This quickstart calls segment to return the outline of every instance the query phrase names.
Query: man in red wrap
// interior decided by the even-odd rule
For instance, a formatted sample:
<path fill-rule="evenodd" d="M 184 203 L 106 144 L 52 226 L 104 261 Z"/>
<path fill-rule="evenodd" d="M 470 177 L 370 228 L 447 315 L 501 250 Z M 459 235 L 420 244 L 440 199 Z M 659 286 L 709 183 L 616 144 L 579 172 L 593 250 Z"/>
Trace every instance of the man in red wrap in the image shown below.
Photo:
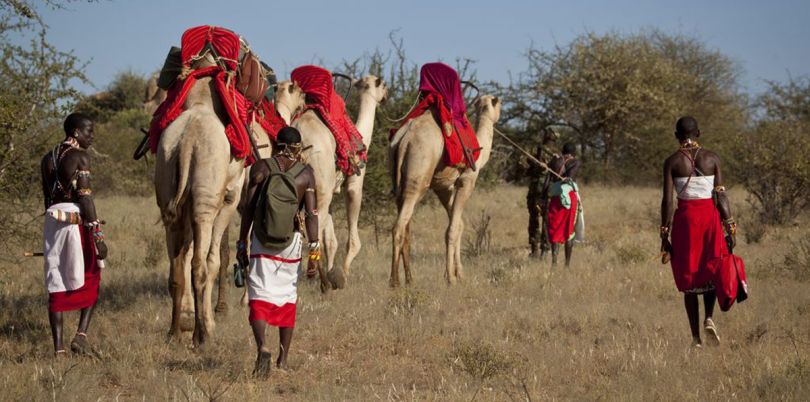
<path fill-rule="evenodd" d="M 552 265 L 556 265 L 559 252 L 560 244 L 565 244 L 565 264 L 567 268 L 570 264 L 574 242 L 576 223 L 580 212 L 579 191 L 576 182 L 576 176 L 581 166 L 580 162 L 575 156 L 576 149 L 574 143 L 566 143 L 563 147 L 561 156 L 554 157 L 549 164 L 549 168 L 560 176 L 559 177 L 552 174 L 547 175 L 543 193 L 548 194 L 547 220 L 548 239 L 551 244 L 552 256 Z"/>
<path fill-rule="evenodd" d="M 695 348 L 702 345 L 699 328 L 699 308 L 698 295 L 703 294 L 705 311 L 704 330 L 710 344 L 718 345 L 720 340 L 712 315 L 716 299 L 714 278 L 714 263 L 729 252 L 723 233 L 724 224 L 732 249 L 735 242 L 736 225 L 732 217 L 723 182 L 720 156 L 703 148 L 697 142 L 700 133 L 696 119 L 686 116 L 677 120 L 675 135 L 680 145 L 678 150 L 665 160 L 663 171 L 663 195 L 661 207 L 661 252 L 671 257 L 671 266 L 677 289 L 684 293 L 685 305 Z M 672 191 L 677 194 L 678 202 L 673 218 Z"/>
<path fill-rule="evenodd" d="M 107 250 L 92 196 L 90 165 L 91 160 L 87 150 L 94 141 L 94 123 L 85 115 L 74 113 L 67 117 L 64 123 L 65 139 L 42 159 L 41 168 L 44 199 L 46 209 L 44 235 L 45 280 L 49 295 L 49 318 L 56 357 L 65 353 L 62 335 L 63 311 L 81 310 L 77 332 L 71 343 L 73 353 L 89 355 L 96 354 L 87 339 L 88 328 L 98 297 L 100 273 Z"/>

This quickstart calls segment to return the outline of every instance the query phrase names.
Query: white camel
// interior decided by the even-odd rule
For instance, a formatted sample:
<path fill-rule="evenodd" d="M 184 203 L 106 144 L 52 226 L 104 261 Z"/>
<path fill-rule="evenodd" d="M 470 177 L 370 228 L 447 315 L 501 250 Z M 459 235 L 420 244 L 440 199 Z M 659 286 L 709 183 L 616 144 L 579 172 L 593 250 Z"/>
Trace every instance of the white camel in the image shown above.
<path fill-rule="evenodd" d="M 190 271 L 194 316 L 194 329 L 193 340 L 195 345 L 202 345 L 215 326 L 211 300 L 214 282 L 220 269 L 220 243 L 239 201 L 244 175 L 244 161 L 232 156 L 223 123 L 218 116 L 227 115 L 215 91 L 214 82 L 209 77 L 198 79 L 185 101 L 183 113 L 162 132 L 156 156 L 155 183 L 156 198 L 165 228 L 170 267 L 169 287 L 173 302 L 170 336 L 179 336 L 181 327 L 182 298 L 187 285 L 185 272 L 187 253 L 191 255 Z M 215 64 L 209 55 L 192 67 L 199 68 Z"/>
<path fill-rule="evenodd" d="M 362 137 L 363 144 L 368 153 L 372 138 L 377 106 L 386 100 L 388 95 L 388 90 L 383 80 L 373 75 L 369 75 L 357 81 L 353 85 L 358 89 L 360 101 L 359 111 L 355 124 Z M 346 247 L 346 254 L 342 268 L 344 280 L 348 278 L 350 266 L 360 250 L 361 246 L 358 225 L 361 208 L 364 180 L 366 172 L 366 167 L 362 167 L 359 175 L 349 177 L 344 181 L 346 206 L 347 210 L 348 236 Z"/>
<path fill-rule="evenodd" d="M 314 111 L 307 111 L 291 124 L 300 131 L 305 149 L 304 156 L 315 172 L 319 217 L 319 237 L 323 242 L 330 279 L 334 287 L 343 287 L 348 268 L 361 247 L 357 225 L 362 199 L 362 188 L 366 168 L 360 170 L 360 175 L 344 178 L 343 174 L 336 170 L 336 161 L 335 157 L 336 147 L 334 136 Z M 358 89 L 361 103 L 356 125 L 363 139 L 364 144 L 367 150 L 372 139 L 374 121 L 377 105 L 387 97 L 387 89 L 382 79 L 369 75 L 353 83 Z M 333 271 L 338 241 L 335 234 L 333 221 L 329 209 L 334 193 L 340 190 L 343 184 L 346 188 L 346 195 L 349 230 L 349 238 L 347 244 L 347 258 L 341 271 Z M 288 81 L 280 82 L 276 97 L 276 104 L 281 116 L 289 116 L 303 104 L 303 94 L 297 86 Z"/>
<path fill-rule="evenodd" d="M 478 174 L 485 166 L 490 156 L 494 125 L 500 117 L 501 105 L 498 98 L 490 95 L 483 95 L 476 101 L 478 116 L 476 135 L 481 148 L 476 171 L 448 166 L 443 162 L 444 144 L 442 131 L 431 113 L 426 113 L 410 121 L 397 131 L 389 146 L 389 168 L 394 182 L 398 216 L 392 231 L 392 243 L 393 249 L 391 274 L 389 284 L 393 287 L 399 286 L 399 267 L 401 259 L 404 270 L 406 285 L 412 282 L 410 267 L 410 222 L 416 205 L 429 188 L 435 192 L 446 210 L 449 220 L 446 236 L 446 278 L 449 284 L 453 284 L 464 276 L 460 253 L 464 222 L 462 218 L 464 206 L 473 192 Z"/>

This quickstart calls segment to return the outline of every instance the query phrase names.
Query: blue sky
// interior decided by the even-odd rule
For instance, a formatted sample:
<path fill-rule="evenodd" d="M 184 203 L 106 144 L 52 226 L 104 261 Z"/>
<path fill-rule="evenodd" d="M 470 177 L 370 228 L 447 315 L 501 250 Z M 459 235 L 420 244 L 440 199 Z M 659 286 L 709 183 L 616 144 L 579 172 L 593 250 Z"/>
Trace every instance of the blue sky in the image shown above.
<path fill-rule="evenodd" d="M 49 29 L 49 40 L 61 49 L 72 49 L 81 59 L 90 61 L 86 74 L 97 88 L 103 88 L 118 71 L 129 69 L 145 74 L 159 68 L 169 47 L 179 44 L 181 34 L 188 27 L 206 24 L 224 26 L 244 36 L 259 55 L 284 79 L 295 66 L 316 62 L 331 68 L 344 59 L 353 59 L 377 48 L 389 49 L 388 34 L 394 29 L 402 37 L 410 60 L 419 64 L 437 60 L 454 61 L 457 56 L 476 59 L 479 79 L 506 81 L 510 71 L 516 73 L 525 69 L 524 51 L 532 43 L 540 49 L 550 49 L 556 44 L 564 44 L 585 31 L 600 33 L 611 31 L 631 33 L 650 28 L 699 37 L 711 48 L 719 50 L 738 62 L 743 71 L 741 82 L 743 92 L 758 93 L 765 88 L 765 80 L 785 81 L 790 76 L 810 76 L 810 1 L 731 1 L 725 0 L 639 1 L 509 1 L 505 0 L 431 1 L 342 0 L 272 1 L 102 1 L 94 3 L 70 3 L 65 10 L 40 10 Z M 84 92 L 95 92 L 93 87 L 80 86 Z"/>

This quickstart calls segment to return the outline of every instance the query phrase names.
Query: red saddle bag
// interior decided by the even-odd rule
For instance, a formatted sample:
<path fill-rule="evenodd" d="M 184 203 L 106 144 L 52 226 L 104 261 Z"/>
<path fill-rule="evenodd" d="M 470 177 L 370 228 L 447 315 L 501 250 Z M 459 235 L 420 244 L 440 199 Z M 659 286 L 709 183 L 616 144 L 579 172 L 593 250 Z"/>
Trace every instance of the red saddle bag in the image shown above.
<path fill-rule="evenodd" d="M 718 302 L 722 311 L 729 311 L 735 302 L 742 302 L 748 298 L 748 286 L 745 273 L 744 261 L 737 255 L 729 254 L 717 259 L 717 263 L 714 273 L 714 282 L 716 289 L 716 293 Z"/>

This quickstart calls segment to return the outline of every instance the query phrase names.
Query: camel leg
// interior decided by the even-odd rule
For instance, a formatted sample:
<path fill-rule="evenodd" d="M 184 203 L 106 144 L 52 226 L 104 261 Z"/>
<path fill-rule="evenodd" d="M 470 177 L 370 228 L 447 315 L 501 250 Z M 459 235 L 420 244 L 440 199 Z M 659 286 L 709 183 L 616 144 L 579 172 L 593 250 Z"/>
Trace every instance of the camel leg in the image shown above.
<path fill-rule="evenodd" d="M 324 253 L 326 257 L 328 277 L 334 289 L 341 289 L 345 287 L 345 277 L 343 274 L 342 270 L 335 270 L 334 268 L 338 243 L 335 231 L 333 218 L 331 214 L 327 214 L 325 222 L 324 235 L 322 243 Z"/>
<path fill-rule="evenodd" d="M 404 241 L 402 247 L 402 263 L 404 271 L 405 277 L 405 281 L 406 285 L 410 285 L 412 282 L 412 277 L 410 267 L 410 256 L 411 234 L 411 222 L 408 222 L 405 228 L 405 234 Z"/>
<path fill-rule="evenodd" d="M 455 256 L 455 247 L 450 241 L 449 233 L 450 229 L 450 222 L 452 222 L 452 216 L 453 206 L 456 190 L 455 192 L 455 187 L 444 187 L 442 188 L 434 188 L 434 191 L 439 199 L 448 216 L 448 228 L 445 235 L 446 253 L 450 253 L 452 251 Z M 445 275 L 446 279 L 452 283 L 451 278 L 451 273 L 449 269 L 447 269 Z"/>
<path fill-rule="evenodd" d="M 184 268 L 186 255 L 190 245 L 190 236 L 184 236 L 184 229 L 181 224 L 166 226 L 166 237 L 168 256 L 170 263 L 170 270 L 168 284 L 169 293 L 172 298 L 172 317 L 168 337 L 179 337 L 181 330 L 182 302 L 186 285 Z"/>
<path fill-rule="evenodd" d="M 200 346 L 204 343 L 208 335 L 208 329 L 206 325 L 211 319 L 211 310 L 210 305 L 206 306 L 206 288 L 209 282 L 209 277 L 210 273 L 208 269 L 209 255 L 212 239 L 213 220 L 210 209 L 198 212 L 202 208 L 195 208 L 195 221 L 193 225 L 194 238 L 193 255 L 191 265 L 191 273 L 192 291 L 194 299 L 195 315 L 195 323 L 193 335 L 194 346 Z"/>
<path fill-rule="evenodd" d="M 465 226 L 463 219 L 458 222 L 459 227 L 458 230 L 459 236 L 456 242 L 454 250 L 455 254 L 454 259 L 456 266 L 456 275 L 458 280 L 463 280 L 463 267 L 461 259 L 461 250 L 462 242 Z"/>
<path fill-rule="evenodd" d="M 456 189 L 453 199 L 453 205 L 446 235 L 447 248 L 446 255 L 446 268 L 448 284 L 453 285 L 460 277 L 460 273 L 459 269 L 461 268 L 460 257 L 461 238 L 463 233 L 463 211 L 467 201 L 472 193 L 475 185 L 474 181 L 470 182 L 462 182 Z"/>
<path fill-rule="evenodd" d="M 358 254 L 362 246 L 359 234 L 358 224 L 362 200 L 362 193 L 365 171 L 364 169 L 359 176 L 352 176 L 347 179 L 346 192 L 345 192 L 348 226 L 348 238 L 346 248 L 346 254 L 343 265 L 343 273 L 345 278 L 348 278 L 350 266 L 355 258 Z"/>
<path fill-rule="evenodd" d="M 408 227 L 417 203 L 420 198 L 418 194 L 412 193 L 403 193 L 403 199 L 400 203 L 397 220 L 392 231 L 392 260 L 391 275 L 389 281 L 391 287 L 399 287 L 399 273 L 398 273 L 400 258 L 402 257 L 403 262 L 409 259 L 409 254 L 406 258 L 405 253 L 410 247 L 406 247 L 408 240 Z M 406 280 L 410 275 L 409 267 L 406 266 Z"/>
<path fill-rule="evenodd" d="M 227 227 L 222 236 L 219 249 L 220 261 L 220 265 L 218 277 L 218 287 L 217 304 L 215 310 L 216 313 L 222 313 L 227 312 L 227 298 L 228 280 L 227 276 L 229 264 L 230 253 L 229 244 L 230 244 L 229 237 L 229 233 Z"/>

